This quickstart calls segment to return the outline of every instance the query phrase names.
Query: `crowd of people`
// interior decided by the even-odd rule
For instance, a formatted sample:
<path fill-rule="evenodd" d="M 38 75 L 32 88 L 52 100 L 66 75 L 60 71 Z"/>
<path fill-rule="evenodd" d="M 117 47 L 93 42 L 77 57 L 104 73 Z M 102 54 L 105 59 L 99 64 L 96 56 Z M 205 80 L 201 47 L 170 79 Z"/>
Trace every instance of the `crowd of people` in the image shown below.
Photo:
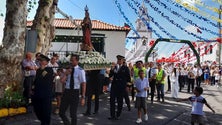
<path fill-rule="evenodd" d="M 138 116 L 136 123 L 142 123 L 142 109 L 144 112 L 144 120 L 148 121 L 148 114 L 146 100 L 150 100 L 150 103 L 153 104 L 156 94 L 157 100 L 155 101 L 163 103 L 165 102 L 165 94 L 166 92 L 170 92 L 173 98 L 177 99 L 180 92 L 185 90 L 189 93 L 196 89 L 195 87 L 201 87 L 203 83 L 206 85 L 213 85 L 218 86 L 221 73 L 221 68 L 215 65 L 193 65 L 177 64 L 171 63 L 167 64 L 151 62 L 145 63 L 140 60 L 136 61 L 135 64 L 127 63 L 124 56 L 120 55 L 116 56 L 118 62 L 113 62 L 110 68 L 97 70 L 86 71 L 79 66 L 79 55 L 72 55 L 70 59 L 70 65 L 64 68 L 60 68 L 59 57 L 56 53 L 50 58 L 40 53 L 36 53 L 35 60 L 32 60 L 32 53 L 28 52 L 22 62 L 22 68 L 24 75 L 24 82 L 23 86 L 24 90 L 24 96 L 27 106 L 32 104 L 35 112 L 42 125 L 49 125 L 52 108 L 52 101 L 55 99 L 57 103 L 54 113 L 59 115 L 65 125 L 77 125 L 77 112 L 79 101 L 83 106 L 87 100 L 87 108 L 84 114 L 86 116 L 91 116 L 91 107 L 92 97 L 94 97 L 95 105 L 93 114 L 97 114 L 99 111 L 99 95 L 104 92 L 109 92 L 110 96 L 110 115 L 109 120 L 118 120 L 121 116 L 123 105 L 125 101 L 129 112 L 132 108 L 130 103 L 135 103 L 135 106 L 138 110 Z M 71 122 L 66 115 L 66 112 L 69 107 Z M 167 90 L 165 93 L 165 86 Z"/>

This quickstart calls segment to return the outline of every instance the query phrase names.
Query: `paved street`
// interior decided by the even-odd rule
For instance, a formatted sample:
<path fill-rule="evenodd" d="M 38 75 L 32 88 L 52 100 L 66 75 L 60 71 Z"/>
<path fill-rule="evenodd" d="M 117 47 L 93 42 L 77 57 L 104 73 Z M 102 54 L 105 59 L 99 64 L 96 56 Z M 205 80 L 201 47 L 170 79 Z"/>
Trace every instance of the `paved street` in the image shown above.
<path fill-rule="evenodd" d="M 148 99 L 148 106 L 149 120 L 146 122 L 143 121 L 142 125 L 179 125 L 190 125 L 190 113 L 191 107 L 189 102 L 177 102 L 171 98 L 169 93 L 166 93 L 165 103 L 155 102 L 152 105 Z M 109 106 L 108 95 L 103 94 L 105 95 L 101 95 L 100 103 L 100 107 L 99 114 L 88 117 L 82 115 L 83 112 L 85 112 L 86 107 L 79 107 L 78 114 L 78 124 L 81 125 L 124 125 L 122 124 L 129 125 L 134 125 L 137 118 L 137 110 L 133 107 L 131 111 L 127 111 L 127 107 L 124 107 L 120 120 L 111 121 L 107 119 L 109 116 Z M 206 123 L 209 125 L 222 125 L 222 97 L 221 99 L 222 92 L 222 88 L 218 88 L 215 86 L 207 86 L 203 85 L 204 91 L 203 95 L 216 112 L 216 114 L 212 114 L 212 112 L 205 106 L 204 110 L 206 114 Z M 27 114 L 13 117 L 9 118 L 5 118 L 0 120 L 0 125 L 38 125 L 40 124 L 33 113 L 29 113 Z M 62 125 L 61 120 L 58 116 L 53 114 L 52 117 L 52 125 Z M 193 93 L 186 93 L 186 87 L 179 95 L 180 99 L 181 98 L 189 97 Z M 132 107 L 135 105 L 131 102 Z"/>

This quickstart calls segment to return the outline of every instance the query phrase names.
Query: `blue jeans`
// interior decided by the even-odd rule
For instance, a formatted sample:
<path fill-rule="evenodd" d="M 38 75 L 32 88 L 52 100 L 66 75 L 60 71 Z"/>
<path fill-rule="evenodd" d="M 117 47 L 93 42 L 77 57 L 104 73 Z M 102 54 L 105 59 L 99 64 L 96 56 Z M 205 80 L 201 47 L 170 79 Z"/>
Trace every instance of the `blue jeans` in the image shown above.
<path fill-rule="evenodd" d="M 158 84 L 156 85 L 157 91 L 157 96 L 158 100 L 160 100 L 160 96 L 164 101 L 164 84 Z"/>

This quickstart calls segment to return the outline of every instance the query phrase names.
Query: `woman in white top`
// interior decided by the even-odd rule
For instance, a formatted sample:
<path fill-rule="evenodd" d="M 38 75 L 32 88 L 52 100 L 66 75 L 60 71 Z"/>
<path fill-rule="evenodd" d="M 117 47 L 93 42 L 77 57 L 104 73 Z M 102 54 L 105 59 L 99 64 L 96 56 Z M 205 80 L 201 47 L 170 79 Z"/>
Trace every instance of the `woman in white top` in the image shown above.
<path fill-rule="evenodd" d="M 173 98 L 178 98 L 179 86 L 179 80 L 178 80 L 179 78 L 179 74 L 176 69 L 177 68 L 174 68 L 171 73 L 170 75 L 171 87 L 171 93 Z"/>

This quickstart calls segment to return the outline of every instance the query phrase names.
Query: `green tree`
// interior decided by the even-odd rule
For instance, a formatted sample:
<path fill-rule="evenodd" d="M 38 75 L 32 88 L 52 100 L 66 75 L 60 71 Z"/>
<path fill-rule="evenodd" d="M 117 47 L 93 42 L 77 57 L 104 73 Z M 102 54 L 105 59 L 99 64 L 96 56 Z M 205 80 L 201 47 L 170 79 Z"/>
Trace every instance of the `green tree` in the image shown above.
<path fill-rule="evenodd" d="M 24 57 L 25 38 L 26 32 L 27 18 L 27 14 L 30 9 L 33 8 L 32 4 L 34 3 L 35 5 L 35 1 L 29 0 L 6 0 L 6 5 L 5 24 L 2 45 L 0 48 L 0 84 L 6 85 L 11 84 L 20 84 L 22 80 L 21 66 L 21 62 Z M 53 23 L 56 6 L 58 2 L 58 0 L 39 0 L 38 3 L 38 8 L 36 12 L 35 18 L 33 21 L 32 29 L 37 30 L 38 34 L 37 47 L 36 52 L 41 52 L 45 54 L 51 46 L 51 42 L 54 37 L 54 30 Z"/>

